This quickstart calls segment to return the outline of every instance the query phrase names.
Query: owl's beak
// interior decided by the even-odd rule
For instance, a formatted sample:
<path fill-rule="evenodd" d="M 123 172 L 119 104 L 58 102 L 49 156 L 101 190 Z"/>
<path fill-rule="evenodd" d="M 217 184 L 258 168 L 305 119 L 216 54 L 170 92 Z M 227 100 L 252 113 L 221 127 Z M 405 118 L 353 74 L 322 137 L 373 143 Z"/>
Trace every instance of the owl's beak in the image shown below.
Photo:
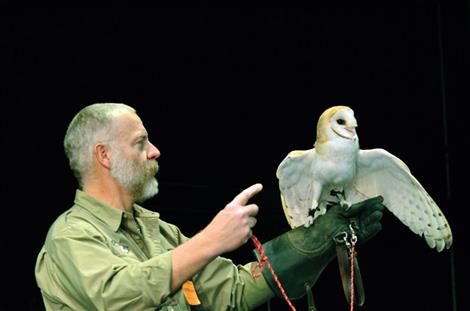
<path fill-rule="evenodd" d="M 345 127 L 345 129 L 353 134 L 357 134 L 356 133 L 355 127 Z"/>

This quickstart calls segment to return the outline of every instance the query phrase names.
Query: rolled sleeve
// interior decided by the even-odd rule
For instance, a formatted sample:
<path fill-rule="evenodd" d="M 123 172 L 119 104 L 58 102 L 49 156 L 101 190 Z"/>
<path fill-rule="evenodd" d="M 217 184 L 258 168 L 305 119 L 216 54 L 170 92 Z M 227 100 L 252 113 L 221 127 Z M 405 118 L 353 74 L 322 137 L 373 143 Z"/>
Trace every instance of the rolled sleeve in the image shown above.
<path fill-rule="evenodd" d="M 251 270 L 256 263 L 255 261 L 244 266 L 236 265 L 230 260 L 222 257 L 218 257 L 206 266 L 195 278 L 195 284 L 203 305 L 206 310 L 251 310 L 273 297 L 273 293 L 262 276 L 257 278 L 252 275 Z"/>

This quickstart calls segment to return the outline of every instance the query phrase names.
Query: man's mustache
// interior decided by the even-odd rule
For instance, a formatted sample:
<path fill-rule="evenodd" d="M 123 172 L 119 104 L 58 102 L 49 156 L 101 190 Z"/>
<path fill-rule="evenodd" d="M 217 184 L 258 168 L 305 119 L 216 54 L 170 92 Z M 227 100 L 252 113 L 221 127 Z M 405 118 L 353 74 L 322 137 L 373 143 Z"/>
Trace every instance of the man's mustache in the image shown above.
<path fill-rule="evenodd" d="M 147 169 L 146 167 L 147 172 L 151 173 L 152 176 L 154 176 L 158 173 L 159 169 L 159 165 L 157 161 L 158 160 L 152 159 L 154 160 L 149 160 L 148 164 L 147 165 Z"/>

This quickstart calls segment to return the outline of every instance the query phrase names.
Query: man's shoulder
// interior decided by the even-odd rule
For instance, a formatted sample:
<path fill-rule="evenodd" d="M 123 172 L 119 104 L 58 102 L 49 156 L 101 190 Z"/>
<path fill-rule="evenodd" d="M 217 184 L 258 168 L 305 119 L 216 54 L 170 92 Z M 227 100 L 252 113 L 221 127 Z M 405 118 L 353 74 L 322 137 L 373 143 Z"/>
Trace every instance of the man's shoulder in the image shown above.
<path fill-rule="evenodd" d="M 76 235 L 87 234 L 85 233 L 91 234 L 98 231 L 87 213 L 87 211 L 79 206 L 75 205 L 63 213 L 54 221 L 49 230 L 48 235 L 48 240 L 66 237 Z"/>

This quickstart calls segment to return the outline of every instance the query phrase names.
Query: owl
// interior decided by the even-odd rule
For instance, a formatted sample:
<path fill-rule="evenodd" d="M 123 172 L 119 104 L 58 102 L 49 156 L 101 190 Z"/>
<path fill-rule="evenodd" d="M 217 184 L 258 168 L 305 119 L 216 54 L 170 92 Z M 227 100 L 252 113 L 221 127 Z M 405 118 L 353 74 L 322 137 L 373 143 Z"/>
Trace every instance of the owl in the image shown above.
<path fill-rule="evenodd" d="M 276 175 L 279 181 L 282 205 L 287 219 L 292 228 L 303 225 L 308 227 L 314 223 L 315 219 L 326 212 L 328 202 L 334 201 L 342 204 L 346 208 L 352 204 L 379 195 L 383 197 L 386 208 L 415 233 L 423 237 L 431 248 L 435 248 L 439 252 L 452 245 L 452 232 L 444 215 L 438 206 L 411 172 L 404 162 L 384 149 L 376 149 L 360 150 L 356 128 L 358 124 L 352 109 L 346 106 L 334 106 L 324 111 L 318 120 L 315 147 L 308 150 L 298 150 L 290 152 L 280 164 L 277 169 Z"/>

